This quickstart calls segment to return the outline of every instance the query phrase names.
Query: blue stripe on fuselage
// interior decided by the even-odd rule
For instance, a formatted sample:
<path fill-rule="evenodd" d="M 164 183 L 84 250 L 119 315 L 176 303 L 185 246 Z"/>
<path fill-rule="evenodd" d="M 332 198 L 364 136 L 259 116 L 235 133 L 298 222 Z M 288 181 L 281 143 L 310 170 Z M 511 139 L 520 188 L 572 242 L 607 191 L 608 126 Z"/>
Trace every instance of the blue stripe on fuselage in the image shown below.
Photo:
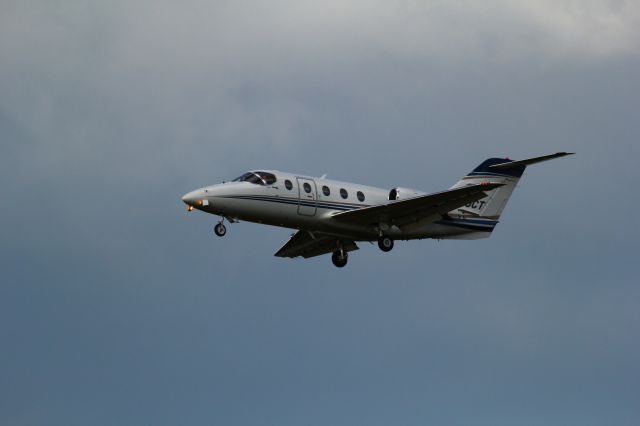
<path fill-rule="evenodd" d="M 262 195 L 232 195 L 222 197 L 242 200 L 257 201 L 264 201 L 268 202 L 295 205 L 302 205 L 310 207 L 316 207 L 320 209 L 345 211 L 348 210 L 353 210 L 358 208 L 369 207 L 368 205 L 357 206 L 348 206 L 344 204 L 339 204 L 322 201 L 311 201 L 301 200 L 297 198 L 287 198 Z M 479 219 L 444 219 L 432 222 L 440 225 L 449 226 L 457 228 L 462 228 L 477 231 L 491 232 L 499 222 L 497 220 L 477 218 Z"/>
<path fill-rule="evenodd" d="M 498 221 L 487 219 L 461 219 L 457 220 L 447 219 L 444 219 L 433 222 L 442 225 L 461 228 L 473 230 L 491 232 L 495 227 Z"/>
<path fill-rule="evenodd" d="M 358 208 L 368 207 L 368 205 L 353 205 L 351 206 L 343 204 L 339 204 L 316 200 L 312 201 L 304 200 L 296 198 L 288 198 L 256 195 L 254 196 L 223 196 L 223 198 L 239 199 L 270 202 L 294 205 L 301 205 L 311 207 L 316 207 L 325 209 L 338 210 L 342 211 L 355 209 Z"/>
<path fill-rule="evenodd" d="M 253 196 L 224 196 L 223 198 L 241 199 L 255 201 L 261 201 L 279 203 L 294 205 L 302 205 L 310 207 L 315 207 L 323 209 L 345 211 L 360 208 L 369 207 L 368 205 L 356 206 L 348 206 L 344 204 L 338 204 L 321 201 L 308 201 L 295 198 L 288 198 L 269 196 L 262 196 L 257 195 Z M 488 219 L 476 218 L 478 219 L 444 219 L 433 222 L 442 225 L 473 230 L 491 232 L 499 221 Z"/>

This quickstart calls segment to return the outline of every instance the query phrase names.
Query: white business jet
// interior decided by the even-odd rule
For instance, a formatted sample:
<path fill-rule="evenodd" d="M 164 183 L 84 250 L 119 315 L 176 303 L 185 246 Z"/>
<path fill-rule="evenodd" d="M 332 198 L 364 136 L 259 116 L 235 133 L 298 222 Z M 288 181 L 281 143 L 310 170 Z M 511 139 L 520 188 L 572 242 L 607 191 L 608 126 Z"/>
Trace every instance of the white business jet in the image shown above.
<path fill-rule="evenodd" d="M 394 240 L 432 239 L 476 239 L 489 237 L 526 166 L 573 154 L 564 152 L 517 161 L 498 158 L 487 159 L 450 189 L 430 194 L 411 189 L 397 187 L 390 190 L 368 186 L 270 170 L 250 171 L 230 182 L 205 187 L 189 192 L 181 198 L 189 211 L 195 209 L 221 217 L 214 229 L 216 236 L 226 235 L 225 219 L 232 224 L 241 220 L 299 230 L 276 252 L 275 256 L 292 258 L 300 256 L 307 258 L 332 253 L 333 265 L 343 267 L 347 264 L 348 253 L 358 249 L 357 241 L 377 242 L 380 249 L 386 253 L 394 247 Z"/>

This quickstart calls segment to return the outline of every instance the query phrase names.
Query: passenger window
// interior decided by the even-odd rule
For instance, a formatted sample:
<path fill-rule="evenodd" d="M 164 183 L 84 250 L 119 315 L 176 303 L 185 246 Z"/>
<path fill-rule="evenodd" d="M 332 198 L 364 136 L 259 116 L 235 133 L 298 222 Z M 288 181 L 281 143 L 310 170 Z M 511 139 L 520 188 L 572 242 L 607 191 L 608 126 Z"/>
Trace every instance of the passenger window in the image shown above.
<path fill-rule="evenodd" d="M 303 185 L 304 190 L 306 193 L 310 193 L 311 191 L 311 186 L 310 184 L 305 182 Z"/>
<path fill-rule="evenodd" d="M 325 196 L 329 196 L 330 194 L 330 190 L 328 186 L 323 186 L 322 189 L 323 193 Z"/>
<path fill-rule="evenodd" d="M 365 198 L 364 194 L 362 193 L 364 192 L 358 191 L 357 193 L 357 197 L 360 202 L 364 202 Z"/>
<path fill-rule="evenodd" d="M 349 196 L 348 195 L 347 191 L 343 188 L 340 189 L 340 194 L 343 199 L 345 199 Z"/>
<path fill-rule="evenodd" d="M 291 190 L 293 186 L 291 181 L 289 180 L 285 180 L 285 186 L 287 190 Z"/>

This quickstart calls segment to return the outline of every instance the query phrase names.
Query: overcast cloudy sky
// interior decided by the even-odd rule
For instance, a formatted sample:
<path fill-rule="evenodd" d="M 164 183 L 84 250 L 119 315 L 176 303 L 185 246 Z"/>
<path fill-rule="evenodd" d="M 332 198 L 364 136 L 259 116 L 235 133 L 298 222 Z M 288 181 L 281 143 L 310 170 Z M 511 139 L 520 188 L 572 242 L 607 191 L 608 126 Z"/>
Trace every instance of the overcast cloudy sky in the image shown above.
<path fill-rule="evenodd" d="M 628 0 L 342 1 L 138 1 L 4 0 L 0 5 L 0 240 L 0 423 L 8 425 L 142 425 L 209 424 L 232 425 L 637 425 L 640 414 L 640 291 L 638 279 L 640 122 L 640 2 Z M 326 256 L 305 261 L 272 257 L 291 231 L 245 223 L 231 226 L 225 240 L 212 235 L 215 217 L 186 212 L 179 196 L 194 188 L 232 178 L 251 168 L 271 168 L 389 187 L 401 185 L 434 192 L 446 188 L 488 156 L 520 158 L 567 150 L 578 155 L 529 168 L 492 237 L 478 242 L 406 242 L 387 254 L 365 243 L 341 271 Z"/>

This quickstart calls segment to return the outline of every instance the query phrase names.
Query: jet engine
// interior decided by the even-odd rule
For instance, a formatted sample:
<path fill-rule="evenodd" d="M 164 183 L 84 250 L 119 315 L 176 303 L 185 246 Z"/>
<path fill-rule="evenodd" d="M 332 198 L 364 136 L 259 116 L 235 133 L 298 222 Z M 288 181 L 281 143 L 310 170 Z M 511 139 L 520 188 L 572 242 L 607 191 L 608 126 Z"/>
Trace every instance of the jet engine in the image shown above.
<path fill-rule="evenodd" d="M 412 189 L 399 187 L 395 187 L 389 191 L 388 199 L 392 201 L 413 198 L 424 194 L 425 193 Z"/>

